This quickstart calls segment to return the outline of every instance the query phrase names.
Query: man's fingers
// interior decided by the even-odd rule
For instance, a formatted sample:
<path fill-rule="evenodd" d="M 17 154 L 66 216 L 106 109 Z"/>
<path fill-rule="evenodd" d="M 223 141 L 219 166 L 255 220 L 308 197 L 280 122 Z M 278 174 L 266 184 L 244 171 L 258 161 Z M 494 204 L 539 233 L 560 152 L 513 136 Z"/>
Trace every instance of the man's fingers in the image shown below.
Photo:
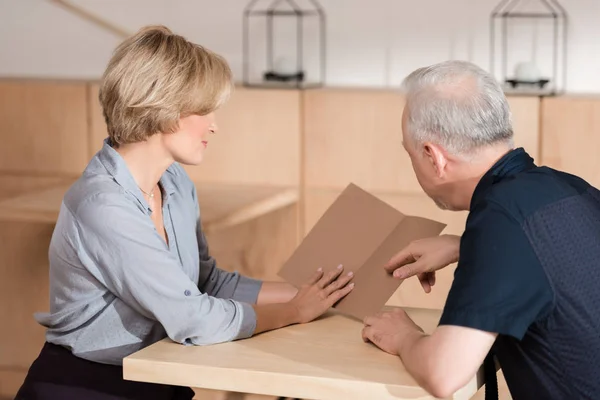
<path fill-rule="evenodd" d="M 401 279 L 406 279 L 417 274 L 418 273 L 415 269 L 415 263 L 411 263 L 403 266 L 397 269 L 393 272 L 393 276 L 396 278 Z"/>
<path fill-rule="evenodd" d="M 419 274 L 427 272 L 426 260 L 422 257 L 417 260 L 411 263 L 405 265 L 395 270 L 393 274 L 394 277 L 400 279 L 406 279 Z"/>
<path fill-rule="evenodd" d="M 384 269 L 390 273 L 408 263 L 411 263 L 415 261 L 415 259 L 412 254 L 408 247 L 402 250 L 395 255 L 385 264 Z"/>
<path fill-rule="evenodd" d="M 365 343 L 368 342 L 369 342 L 367 331 L 370 327 L 367 327 L 367 326 L 363 328 L 361 334 L 362 334 L 362 338 Z"/>
<path fill-rule="evenodd" d="M 435 271 L 428 273 L 429 283 L 432 288 L 435 285 L 436 281 L 436 275 Z"/>
<path fill-rule="evenodd" d="M 327 273 L 323 275 L 321 279 L 317 282 L 317 286 L 322 289 L 324 288 L 328 285 L 340 275 L 343 270 L 343 266 L 340 264 L 338 267 Z"/>
<path fill-rule="evenodd" d="M 375 314 L 368 316 L 363 319 L 363 323 L 368 326 L 373 325 L 387 314 L 389 313 L 385 312 L 379 312 Z"/>
<path fill-rule="evenodd" d="M 364 328 L 362 333 L 363 341 L 368 342 L 370 342 L 376 345 L 378 344 L 380 337 L 376 332 L 375 328 L 372 326 L 368 326 Z"/>
<path fill-rule="evenodd" d="M 419 273 L 418 278 L 425 293 L 430 293 L 431 291 L 431 287 L 428 275 L 427 273 L 423 273 L 425 274 L 420 274 Z"/>

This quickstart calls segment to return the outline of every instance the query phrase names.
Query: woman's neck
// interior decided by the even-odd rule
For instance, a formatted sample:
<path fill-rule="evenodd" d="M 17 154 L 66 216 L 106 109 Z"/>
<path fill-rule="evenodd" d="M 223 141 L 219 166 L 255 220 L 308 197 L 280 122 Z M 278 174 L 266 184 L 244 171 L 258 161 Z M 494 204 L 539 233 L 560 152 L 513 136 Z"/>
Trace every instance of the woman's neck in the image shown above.
<path fill-rule="evenodd" d="M 122 145 L 114 149 L 121 155 L 134 179 L 142 191 L 148 193 L 154 190 L 160 179 L 166 170 L 174 161 L 164 148 L 156 134 L 145 141 Z"/>

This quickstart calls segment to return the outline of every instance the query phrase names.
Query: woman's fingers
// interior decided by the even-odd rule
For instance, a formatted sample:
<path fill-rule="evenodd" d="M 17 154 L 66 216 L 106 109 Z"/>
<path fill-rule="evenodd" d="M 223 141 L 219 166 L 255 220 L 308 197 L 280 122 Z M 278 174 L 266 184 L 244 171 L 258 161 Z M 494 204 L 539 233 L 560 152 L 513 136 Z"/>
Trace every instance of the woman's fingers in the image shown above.
<path fill-rule="evenodd" d="M 328 297 L 329 303 L 329 307 L 333 306 L 336 303 L 352 291 L 355 285 L 354 283 L 350 283 L 340 289 L 335 291 Z"/>
<path fill-rule="evenodd" d="M 319 268 L 318 270 L 313 273 L 313 274 L 309 279 L 307 283 L 310 287 L 311 286 L 315 284 L 321 279 L 323 275 L 323 271 L 322 268 Z"/>
<path fill-rule="evenodd" d="M 353 277 L 354 275 L 352 271 L 349 272 L 340 276 L 323 289 L 328 296 L 335 291 L 347 285 Z"/>
<path fill-rule="evenodd" d="M 341 274 L 343 270 L 343 266 L 340 264 L 337 268 L 325 274 L 321 277 L 317 283 L 317 286 L 321 289 L 323 289 L 331 283 Z"/>

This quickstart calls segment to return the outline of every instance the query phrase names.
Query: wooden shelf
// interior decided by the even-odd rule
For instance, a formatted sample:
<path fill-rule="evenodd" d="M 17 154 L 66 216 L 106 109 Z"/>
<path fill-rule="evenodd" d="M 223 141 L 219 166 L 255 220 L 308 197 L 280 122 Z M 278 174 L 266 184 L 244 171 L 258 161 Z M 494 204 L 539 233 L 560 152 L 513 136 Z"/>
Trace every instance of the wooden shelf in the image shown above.
<path fill-rule="evenodd" d="M 299 197 L 299 188 L 283 186 L 215 184 L 198 183 L 196 184 L 201 211 L 201 216 L 205 231 L 211 232 L 243 223 L 296 203 Z"/>
<path fill-rule="evenodd" d="M 69 186 L 64 184 L 52 188 L 34 192 L 30 192 L 22 195 L 10 198 L 0 202 L 0 220 L 52 223 L 56 222 L 63 197 Z"/>
<path fill-rule="evenodd" d="M 203 184 L 197 184 L 198 195 L 204 228 L 208 231 L 214 231 L 242 223 L 295 203 L 298 199 L 298 192 L 297 188 L 278 186 L 234 185 L 226 184 Z M 23 221 L 46 223 L 55 223 L 59 213 L 62 200 L 71 184 L 61 184 L 44 190 L 28 193 L 0 201 L 0 220 Z"/>

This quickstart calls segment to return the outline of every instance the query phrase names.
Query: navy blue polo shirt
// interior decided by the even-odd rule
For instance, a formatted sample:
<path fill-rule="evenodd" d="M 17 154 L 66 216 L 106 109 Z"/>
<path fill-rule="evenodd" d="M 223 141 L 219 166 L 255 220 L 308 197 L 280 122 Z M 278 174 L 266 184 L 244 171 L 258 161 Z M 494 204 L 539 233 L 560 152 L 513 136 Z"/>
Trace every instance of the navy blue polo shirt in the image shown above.
<path fill-rule="evenodd" d="M 498 333 L 493 350 L 502 368 L 513 399 L 600 399 L 600 192 L 581 178 L 546 167 L 536 166 L 533 159 L 521 148 L 508 152 L 482 177 L 474 192 L 464 234 L 461 240 L 459 262 L 439 325 L 456 325 Z"/>

